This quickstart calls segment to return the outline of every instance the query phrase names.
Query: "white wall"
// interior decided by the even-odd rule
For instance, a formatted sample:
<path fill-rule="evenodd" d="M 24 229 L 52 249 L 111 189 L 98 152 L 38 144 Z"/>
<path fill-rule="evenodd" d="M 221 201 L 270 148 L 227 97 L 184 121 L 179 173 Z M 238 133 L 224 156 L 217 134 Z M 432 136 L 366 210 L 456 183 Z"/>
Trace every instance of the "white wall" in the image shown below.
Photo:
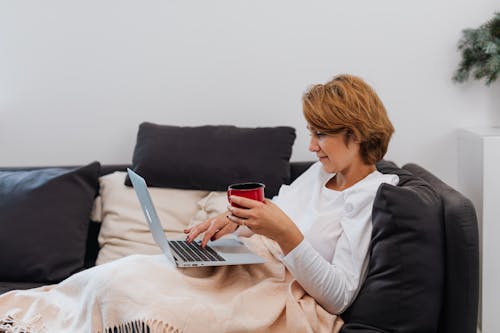
<path fill-rule="evenodd" d="M 291 125 L 297 128 L 298 135 L 292 160 L 303 160 L 315 158 L 307 150 L 307 135 L 301 112 L 300 96 L 308 85 L 325 81 L 339 73 L 353 73 L 364 78 L 374 86 L 385 103 L 397 131 L 387 157 L 401 164 L 412 161 L 423 165 L 453 185 L 457 184 L 457 128 L 490 125 L 495 111 L 500 112 L 499 84 L 488 89 L 480 82 L 457 85 L 450 80 L 459 60 L 456 44 L 463 28 L 477 26 L 492 16 L 498 5 L 498 0 L 467 0 L 417 1 L 381 0 L 377 1 L 193 0 L 156 0 L 152 1 L 106 0 L 69 1 L 65 0 L 0 0 L 0 162 L 1 166 L 80 164 L 95 160 L 105 163 L 127 163 L 131 161 L 137 127 L 142 121 L 181 125 L 228 124 L 243 126 Z"/>

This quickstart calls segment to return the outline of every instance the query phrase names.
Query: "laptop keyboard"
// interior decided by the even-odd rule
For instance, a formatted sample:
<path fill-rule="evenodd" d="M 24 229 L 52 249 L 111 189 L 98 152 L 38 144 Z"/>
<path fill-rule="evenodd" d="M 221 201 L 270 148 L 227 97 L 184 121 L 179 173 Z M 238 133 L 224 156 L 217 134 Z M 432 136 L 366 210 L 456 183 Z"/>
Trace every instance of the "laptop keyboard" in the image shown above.
<path fill-rule="evenodd" d="M 208 246 L 202 248 L 197 242 L 193 242 L 189 243 L 185 241 L 168 241 L 171 247 L 183 260 L 187 262 L 204 261 L 224 261 L 226 260 L 216 253 L 213 249 Z"/>

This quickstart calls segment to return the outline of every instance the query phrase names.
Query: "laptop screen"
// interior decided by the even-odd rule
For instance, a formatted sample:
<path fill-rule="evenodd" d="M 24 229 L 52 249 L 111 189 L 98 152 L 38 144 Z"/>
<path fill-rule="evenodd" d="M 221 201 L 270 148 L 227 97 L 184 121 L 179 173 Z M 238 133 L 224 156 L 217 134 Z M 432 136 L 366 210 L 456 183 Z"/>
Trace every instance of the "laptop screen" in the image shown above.
<path fill-rule="evenodd" d="M 173 263 L 175 263 L 174 257 L 172 255 L 170 247 L 164 233 L 158 216 L 155 209 L 144 179 L 136 173 L 130 169 L 127 169 L 128 174 L 138 198 L 144 213 L 146 217 L 146 219 L 155 241 L 160 247 L 169 260 Z"/>

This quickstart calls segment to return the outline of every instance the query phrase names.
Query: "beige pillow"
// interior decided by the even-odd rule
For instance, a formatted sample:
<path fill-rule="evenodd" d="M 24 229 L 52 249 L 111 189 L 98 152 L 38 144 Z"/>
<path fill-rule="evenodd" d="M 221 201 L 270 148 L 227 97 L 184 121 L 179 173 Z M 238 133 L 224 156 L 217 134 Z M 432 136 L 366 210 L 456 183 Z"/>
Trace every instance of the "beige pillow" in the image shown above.
<path fill-rule="evenodd" d="M 132 254 L 158 254 L 162 252 L 153 239 L 137 197 L 133 189 L 124 185 L 126 172 L 116 172 L 99 178 L 100 189 L 100 198 L 96 202 L 94 213 L 94 219 L 100 212 L 102 224 L 98 238 L 100 249 L 96 262 L 97 266 Z M 201 222 L 205 219 L 216 215 L 216 211 L 222 204 L 220 198 L 223 194 L 211 193 L 207 191 L 164 188 L 149 188 L 151 196 L 165 232 L 170 239 L 181 239 L 185 237 L 183 231 L 188 225 Z"/>
<path fill-rule="evenodd" d="M 228 202 L 226 192 L 214 192 L 209 193 L 197 203 L 198 209 L 197 213 L 192 217 L 188 226 L 192 226 L 198 224 L 216 216 L 222 213 L 227 211 Z"/>

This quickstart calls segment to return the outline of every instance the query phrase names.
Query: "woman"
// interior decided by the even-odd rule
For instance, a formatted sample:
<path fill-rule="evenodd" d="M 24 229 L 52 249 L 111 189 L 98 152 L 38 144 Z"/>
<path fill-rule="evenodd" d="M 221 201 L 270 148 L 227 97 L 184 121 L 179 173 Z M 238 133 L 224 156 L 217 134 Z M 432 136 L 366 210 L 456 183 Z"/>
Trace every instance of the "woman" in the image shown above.
<path fill-rule="evenodd" d="M 203 233 L 202 245 L 233 232 L 246 238 L 247 245 L 267 259 L 267 264 L 234 266 L 200 269 L 178 269 L 167 266 L 163 256 L 131 256 L 75 274 L 59 284 L 26 291 L 13 292 L 0 296 L 0 316 L 10 310 L 0 323 L 0 332 L 20 331 L 36 332 L 38 328 L 53 332 L 141 332 L 146 325 L 150 332 L 222 332 L 249 331 L 338 332 L 343 322 L 337 315 L 352 303 L 362 283 L 368 259 L 367 253 L 371 235 L 371 211 L 376 192 L 381 183 L 397 184 L 398 178 L 394 175 L 384 175 L 376 171 L 375 165 L 385 154 L 393 129 L 383 105 L 374 91 L 359 78 L 342 74 L 327 83 L 313 86 L 303 95 L 303 111 L 311 137 L 309 149 L 319 160 L 289 186 L 283 186 L 276 197 L 263 203 L 232 195 L 232 201 L 245 208 L 228 207 L 228 211 L 185 231 L 189 243 Z"/>
<path fill-rule="evenodd" d="M 250 231 L 267 237 L 277 242 L 283 253 L 283 262 L 294 277 L 315 300 L 331 313 L 341 313 L 353 300 L 361 284 L 368 260 L 367 253 L 371 235 L 371 211 L 376 191 L 381 183 L 397 184 L 399 178 L 395 175 L 384 175 L 377 171 L 375 165 L 385 154 L 394 129 L 378 96 L 362 79 L 350 75 L 339 75 L 328 83 L 314 85 L 303 95 L 303 111 L 311 137 L 309 150 L 316 154 L 319 161 L 289 186 L 283 186 L 273 201 L 267 200 L 263 203 L 240 197 L 231 197 L 235 203 L 248 209 L 228 207 L 228 212 L 186 231 L 188 241 L 195 239 L 200 233 L 205 232 L 201 245 L 206 245 L 209 239 L 217 239 L 243 225 L 248 229 L 240 235 L 248 235 Z"/>

